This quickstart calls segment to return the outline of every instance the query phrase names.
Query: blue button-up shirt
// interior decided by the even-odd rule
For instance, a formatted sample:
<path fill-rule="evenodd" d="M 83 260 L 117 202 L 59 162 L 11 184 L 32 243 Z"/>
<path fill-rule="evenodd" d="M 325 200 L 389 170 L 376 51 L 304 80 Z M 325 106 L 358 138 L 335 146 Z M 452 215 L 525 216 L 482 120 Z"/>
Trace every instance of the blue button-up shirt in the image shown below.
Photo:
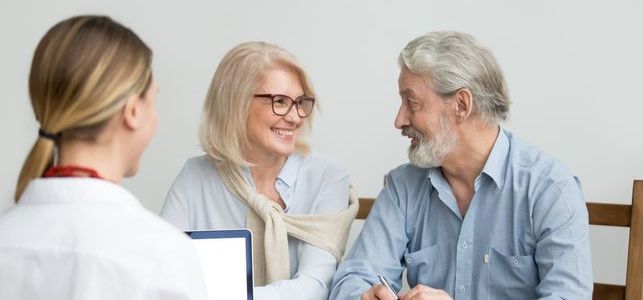
<path fill-rule="evenodd" d="M 411 287 L 420 284 L 444 290 L 456 299 L 592 299 L 592 278 L 587 211 L 580 183 L 564 165 L 541 151 L 501 129 L 483 170 L 474 183 L 475 192 L 464 219 L 449 185 L 439 168 L 424 169 L 405 164 L 387 174 L 385 187 L 379 195 L 359 237 L 335 276 L 330 299 L 356 299 L 372 285 L 378 283 L 377 273 L 389 278 L 396 289 L 401 287 L 403 269 L 407 267 L 407 279 Z"/>

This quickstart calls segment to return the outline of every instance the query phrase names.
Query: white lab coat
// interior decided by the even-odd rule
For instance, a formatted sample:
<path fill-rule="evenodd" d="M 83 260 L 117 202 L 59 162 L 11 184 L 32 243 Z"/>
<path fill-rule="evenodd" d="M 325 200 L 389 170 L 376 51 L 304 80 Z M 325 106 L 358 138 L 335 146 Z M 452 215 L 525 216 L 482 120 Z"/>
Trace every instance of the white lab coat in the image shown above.
<path fill-rule="evenodd" d="M 170 225 L 142 207 L 135 197 L 119 185 L 103 180 L 87 178 L 46 178 L 33 180 L 28 186 L 16 207 L 0 217 L 0 299 L 206 299 L 205 290 L 196 252 L 187 237 Z"/>

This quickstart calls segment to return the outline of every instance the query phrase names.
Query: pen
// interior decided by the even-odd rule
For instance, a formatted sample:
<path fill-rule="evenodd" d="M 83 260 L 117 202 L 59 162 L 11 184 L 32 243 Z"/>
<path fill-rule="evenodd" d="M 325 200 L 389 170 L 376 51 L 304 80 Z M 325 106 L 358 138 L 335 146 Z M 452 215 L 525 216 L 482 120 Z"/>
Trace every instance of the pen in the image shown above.
<path fill-rule="evenodd" d="M 378 274 L 379 281 L 384 285 L 395 298 L 397 300 L 399 300 L 396 293 L 391 286 L 388 281 L 384 276 Z"/>

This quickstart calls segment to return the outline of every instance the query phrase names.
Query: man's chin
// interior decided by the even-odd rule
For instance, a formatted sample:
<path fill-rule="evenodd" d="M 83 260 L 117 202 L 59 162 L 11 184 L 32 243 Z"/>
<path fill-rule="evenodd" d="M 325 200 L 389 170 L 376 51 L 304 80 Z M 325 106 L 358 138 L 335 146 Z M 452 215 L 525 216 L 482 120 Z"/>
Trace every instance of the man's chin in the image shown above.
<path fill-rule="evenodd" d="M 409 153 L 408 155 L 410 164 L 417 167 L 422 168 L 428 168 L 437 167 L 441 164 L 434 162 L 433 159 L 425 157 L 420 157 L 420 155 L 414 151 L 410 149 L 409 148 Z"/>
<path fill-rule="evenodd" d="M 409 163 L 414 166 L 420 168 L 426 169 L 435 167 L 439 167 L 430 163 L 414 161 L 415 160 L 410 160 Z"/>

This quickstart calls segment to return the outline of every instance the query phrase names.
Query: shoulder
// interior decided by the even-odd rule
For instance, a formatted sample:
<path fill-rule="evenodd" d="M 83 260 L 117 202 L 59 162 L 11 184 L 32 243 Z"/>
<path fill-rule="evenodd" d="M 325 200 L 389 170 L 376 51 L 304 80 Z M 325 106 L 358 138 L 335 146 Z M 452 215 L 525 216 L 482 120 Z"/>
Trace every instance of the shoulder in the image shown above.
<path fill-rule="evenodd" d="M 207 155 L 200 155 L 202 156 L 197 156 L 187 159 L 183 166 L 182 172 L 186 172 L 192 174 L 201 175 L 216 174 L 217 172 L 216 166 L 214 164 L 208 157 Z"/>
<path fill-rule="evenodd" d="M 315 151 L 311 151 L 310 153 L 304 154 L 296 154 L 301 160 L 300 176 L 314 176 L 318 178 L 335 179 L 348 178 L 349 174 L 348 170 L 343 163 L 324 153 Z"/>
<path fill-rule="evenodd" d="M 527 181 L 531 183 L 542 182 L 548 185 L 554 184 L 557 182 L 567 182 L 575 178 L 572 171 L 561 161 L 546 153 L 540 148 L 516 136 L 511 133 L 507 132 L 507 136 L 510 142 L 509 161 L 509 167 L 514 173 L 513 175 L 518 177 L 522 181 Z"/>
<path fill-rule="evenodd" d="M 192 252 L 192 246 L 190 240 L 187 235 L 180 231 L 174 226 L 156 215 L 146 210 L 150 231 L 157 233 L 152 237 L 157 241 L 156 245 L 165 249 L 161 254 L 169 252 L 181 251 Z"/>
<path fill-rule="evenodd" d="M 136 223 L 130 222 L 121 223 L 125 227 L 113 226 L 120 230 L 113 230 L 122 236 L 113 236 L 110 243 L 108 238 L 102 242 L 102 249 L 96 249 L 98 258 L 108 263 L 112 263 L 119 266 L 145 283 L 146 289 L 153 288 L 148 285 L 153 278 L 171 279 L 181 282 L 187 278 L 194 277 L 193 273 L 198 271 L 197 253 L 187 235 L 149 211 L 142 209 L 136 216 Z M 109 252 L 103 250 L 112 248 Z"/>
<path fill-rule="evenodd" d="M 510 142 L 509 162 L 508 171 L 506 182 L 511 182 L 513 191 L 519 191 L 532 208 L 535 216 L 541 213 L 572 213 L 573 211 L 585 213 L 585 197 L 579 180 L 565 164 L 542 150 L 538 147 L 512 135 L 508 135 Z"/>
<path fill-rule="evenodd" d="M 311 152 L 305 155 L 300 156 L 301 164 L 294 186 L 298 210 L 307 213 L 316 213 L 337 212 L 346 209 L 349 195 L 350 177 L 347 169 L 342 163 L 326 154 L 318 152 Z"/>
<path fill-rule="evenodd" d="M 190 218 L 195 217 L 200 218 L 201 215 L 207 215 L 221 211 L 220 204 L 231 202 L 236 202 L 238 198 L 232 195 L 223 181 L 215 164 L 206 156 L 199 156 L 188 159 L 184 164 L 169 190 L 166 196 L 166 204 L 161 213 L 164 217 L 169 219 L 171 214 L 177 209 L 183 213 L 190 212 Z"/>
<path fill-rule="evenodd" d="M 384 179 L 384 186 L 377 199 L 387 199 L 387 201 L 392 201 L 396 206 L 401 207 L 413 206 L 421 203 L 423 198 L 417 196 L 420 191 L 430 186 L 428 179 L 428 174 L 431 169 L 417 167 L 409 163 L 406 163 L 399 166 L 387 173 Z"/>
<path fill-rule="evenodd" d="M 184 163 L 177 177 L 175 184 L 177 182 L 185 184 L 187 183 L 194 184 L 200 184 L 204 182 L 217 182 L 219 179 L 219 174 L 215 164 L 205 155 L 190 158 Z"/>
<path fill-rule="evenodd" d="M 387 174 L 385 180 L 385 184 L 400 188 L 409 187 L 413 187 L 416 189 L 426 181 L 428 176 L 429 168 L 420 168 L 408 163 L 405 164 L 403 164 L 392 170 Z"/>
<path fill-rule="evenodd" d="M 139 211 L 129 216 L 130 220 L 125 220 L 115 227 L 123 230 L 115 230 L 115 232 L 120 232 L 121 237 L 113 236 L 113 240 L 125 239 L 126 245 L 117 246 L 130 248 L 134 246 L 141 249 L 139 254 L 147 257 L 149 262 L 154 263 L 169 263 L 163 260 L 170 259 L 175 260 L 177 259 L 182 260 L 181 256 L 175 256 L 178 254 L 184 257 L 188 255 L 193 255 L 193 249 L 188 237 L 174 226 L 146 209 L 142 208 Z M 130 226 L 135 223 L 136 221 L 136 226 Z M 127 235 L 127 238 L 122 237 Z"/>
<path fill-rule="evenodd" d="M 128 219 L 116 220 L 103 227 L 103 234 L 97 234 L 96 240 L 91 241 L 91 250 L 98 264 L 107 268 L 121 270 L 123 277 L 132 280 L 138 280 L 141 287 L 147 290 L 158 288 L 150 286 L 150 282 L 160 279 L 167 280 L 173 279 L 179 283 L 187 278 L 194 277 L 193 273 L 198 271 L 197 253 L 188 237 L 175 227 L 151 212 L 141 207 L 140 211 L 128 215 Z M 159 290 L 171 289 L 171 283 L 164 287 L 160 287 Z"/>
<path fill-rule="evenodd" d="M 108 203 L 83 203 L 67 205 L 57 205 L 49 207 L 29 207 L 17 208 L 14 212 L 19 213 L 23 220 L 15 220 L 9 224 L 15 229 L 26 222 L 25 216 L 37 217 L 39 219 L 15 233 L 12 243 L 46 256 L 53 249 L 59 253 L 66 253 L 75 257 L 85 257 L 102 265 L 109 265 L 119 269 L 137 273 L 148 272 L 167 259 L 183 259 L 177 253 L 184 255 L 191 255 L 191 245 L 187 236 L 140 205 L 125 206 Z M 35 240 L 34 236 L 43 236 Z M 2 231 L 0 226 L 0 236 Z"/>

